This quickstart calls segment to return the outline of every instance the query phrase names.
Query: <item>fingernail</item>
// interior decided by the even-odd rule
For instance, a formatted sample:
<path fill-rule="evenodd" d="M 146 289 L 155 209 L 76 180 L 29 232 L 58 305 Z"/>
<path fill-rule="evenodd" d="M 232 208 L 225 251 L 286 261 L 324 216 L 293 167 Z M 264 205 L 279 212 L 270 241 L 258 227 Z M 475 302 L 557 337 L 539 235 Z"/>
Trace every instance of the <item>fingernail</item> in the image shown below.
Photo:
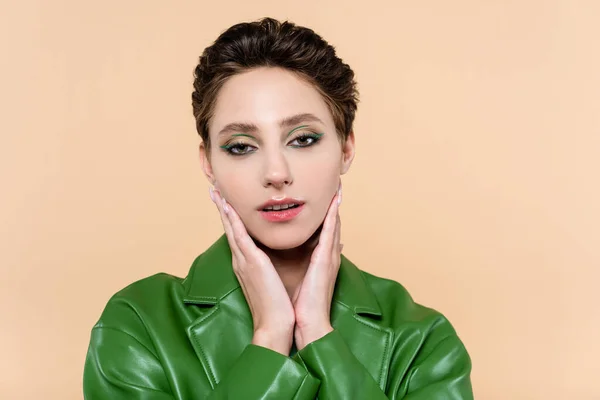
<path fill-rule="evenodd" d="M 215 202 L 214 194 L 213 189 L 213 187 L 209 187 L 209 195 L 212 201 Z"/>
<path fill-rule="evenodd" d="M 338 191 L 338 205 L 340 205 L 342 201 L 342 188 L 340 187 Z"/>
<path fill-rule="evenodd" d="M 225 213 L 228 213 L 229 211 L 229 207 L 225 199 L 222 196 L 221 200 L 222 206 Z"/>

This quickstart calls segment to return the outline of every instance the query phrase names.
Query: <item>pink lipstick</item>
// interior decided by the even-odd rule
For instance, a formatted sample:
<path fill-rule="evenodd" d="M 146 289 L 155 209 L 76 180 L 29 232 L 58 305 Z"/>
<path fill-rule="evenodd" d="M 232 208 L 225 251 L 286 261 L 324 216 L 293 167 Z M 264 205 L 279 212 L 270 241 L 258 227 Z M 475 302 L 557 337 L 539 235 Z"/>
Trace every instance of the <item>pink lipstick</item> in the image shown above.
<path fill-rule="evenodd" d="M 297 216 L 303 210 L 304 202 L 302 201 L 290 198 L 284 198 L 280 200 L 270 200 L 263 204 L 258 209 L 262 217 L 271 222 L 283 222 L 291 220 Z"/>

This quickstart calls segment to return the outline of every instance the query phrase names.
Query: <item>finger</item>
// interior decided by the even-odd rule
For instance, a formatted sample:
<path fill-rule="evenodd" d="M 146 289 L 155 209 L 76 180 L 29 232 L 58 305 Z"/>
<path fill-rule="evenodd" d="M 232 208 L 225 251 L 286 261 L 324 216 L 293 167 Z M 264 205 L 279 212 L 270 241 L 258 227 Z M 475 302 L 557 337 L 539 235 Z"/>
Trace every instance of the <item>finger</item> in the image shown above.
<path fill-rule="evenodd" d="M 228 215 L 232 226 L 236 242 L 240 250 L 246 259 L 250 257 L 254 257 L 255 258 L 260 257 L 264 254 L 256 245 L 252 239 L 247 232 L 246 228 L 241 219 L 235 210 L 229 205 L 229 211 Z"/>
<path fill-rule="evenodd" d="M 323 224 L 323 226 L 319 236 L 319 241 L 317 246 L 313 252 L 311 259 L 312 262 L 317 263 L 329 259 L 334 241 L 336 224 L 337 211 L 339 204 L 337 200 L 339 194 L 339 190 L 333 198 L 331 202 Z"/>
<path fill-rule="evenodd" d="M 341 248 L 344 246 L 340 244 L 341 236 L 341 219 L 338 213 L 336 220 L 336 227 L 333 241 L 332 246 L 330 250 L 331 263 L 329 264 L 334 268 L 335 272 L 339 266 L 341 258 Z"/>
<path fill-rule="evenodd" d="M 234 231 L 228 216 L 224 209 L 224 201 L 219 191 L 213 189 L 212 194 L 214 198 L 214 201 L 219 211 L 221 219 L 233 256 L 241 263 L 244 259 L 243 254 L 236 243 Z M 229 207 L 230 211 L 232 208 L 230 205 Z"/>
<path fill-rule="evenodd" d="M 323 244 L 322 245 L 324 249 L 331 249 L 334 243 L 336 231 L 338 214 L 339 206 L 340 190 L 338 190 L 331 203 L 326 216 L 321 234 L 320 233 L 319 245 Z"/>
<path fill-rule="evenodd" d="M 246 280 L 243 278 L 243 274 L 239 273 L 239 268 L 246 264 L 245 256 L 243 252 L 240 248 L 237 241 L 235 230 L 231 221 L 231 217 L 234 212 L 237 217 L 237 214 L 231 205 L 226 202 L 217 189 L 213 191 L 214 200 L 220 213 L 220 214 L 232 254 L 233 267 L 240 286 L 247 300 L 248 305 L 252 315 L 256 315 L 256 312 L 254 303 L 249 295 L 249 291 Z M 225 205 L 227 205 L 228 211 L 225 211 Z"/>
<path fill-rule="evenodd" d="M 340 251 L 341 233 L 341 219 L 338 212 L 338 214 L 336 217 L 336 227 L 333 241 L 332 245 L 332 249 L 338 256 Z"/>

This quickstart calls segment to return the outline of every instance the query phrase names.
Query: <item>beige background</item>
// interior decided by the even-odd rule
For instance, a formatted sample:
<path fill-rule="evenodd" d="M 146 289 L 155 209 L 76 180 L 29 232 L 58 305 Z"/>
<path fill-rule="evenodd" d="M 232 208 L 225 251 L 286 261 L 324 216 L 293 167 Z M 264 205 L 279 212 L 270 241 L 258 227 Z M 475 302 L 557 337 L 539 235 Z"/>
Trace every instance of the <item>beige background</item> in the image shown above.
<path fill-rule="evenodd" d="M 350 174 L 344 178 L 343 237 L 346 255 L 367 271 L 403 282 L 416 300 L 444 312 L 454 324 L 472 354 L 474 390 L 478 399 L 600 399 L 600 319 L 599 314 L 600 246 L 600 2 L 567 0 L 442 1 L 242 1 L 212 2 L 206 1 L 2 1 L 0 13 L 0 190 L 0 397 L 8 399 L 80 399 L 83 364 L 91 329 L 109 297 L 128 283 L 161 270 L 184 276 L 192 260 L 223 232 L 197 158 L 197 139 L 190 104 L 192 73 L 199 52 L 232 23 L 270 15 L 310 26 L 331 42 L 356 72 L 362 96 L 356 126 L 358 154 Z"/>

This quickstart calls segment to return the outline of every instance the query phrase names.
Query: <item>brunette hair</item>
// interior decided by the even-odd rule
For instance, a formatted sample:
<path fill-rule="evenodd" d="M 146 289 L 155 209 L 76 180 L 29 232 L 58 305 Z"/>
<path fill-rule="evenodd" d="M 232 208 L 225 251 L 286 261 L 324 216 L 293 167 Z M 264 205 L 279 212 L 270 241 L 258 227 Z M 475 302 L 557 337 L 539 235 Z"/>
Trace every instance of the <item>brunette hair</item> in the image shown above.
<path fill-rule="evenodd" d="M 264 18 L 257 21 L 236 24 L 221 34 L 214 43 L 205 49 L 200 57 L 194 73 L 194 90 L 192 94 L 193 113 L 196 121 L 196 128 L 208 151 L 210 151 L 208 123 L 213 114 L 217 96 L 220 89 L 229 77 L 253 68 L 264 67 L 279 67 L 295 73 L 312 84 L 320 93 L 331 111 L 338 136 L 344 141 L 352 130 L 358 99 L 358 92 L 352 69 L 336 55 L 335 49 L 311 29 L 296 25 L 290 21 L 281 22 L 271 18 Z"/>

